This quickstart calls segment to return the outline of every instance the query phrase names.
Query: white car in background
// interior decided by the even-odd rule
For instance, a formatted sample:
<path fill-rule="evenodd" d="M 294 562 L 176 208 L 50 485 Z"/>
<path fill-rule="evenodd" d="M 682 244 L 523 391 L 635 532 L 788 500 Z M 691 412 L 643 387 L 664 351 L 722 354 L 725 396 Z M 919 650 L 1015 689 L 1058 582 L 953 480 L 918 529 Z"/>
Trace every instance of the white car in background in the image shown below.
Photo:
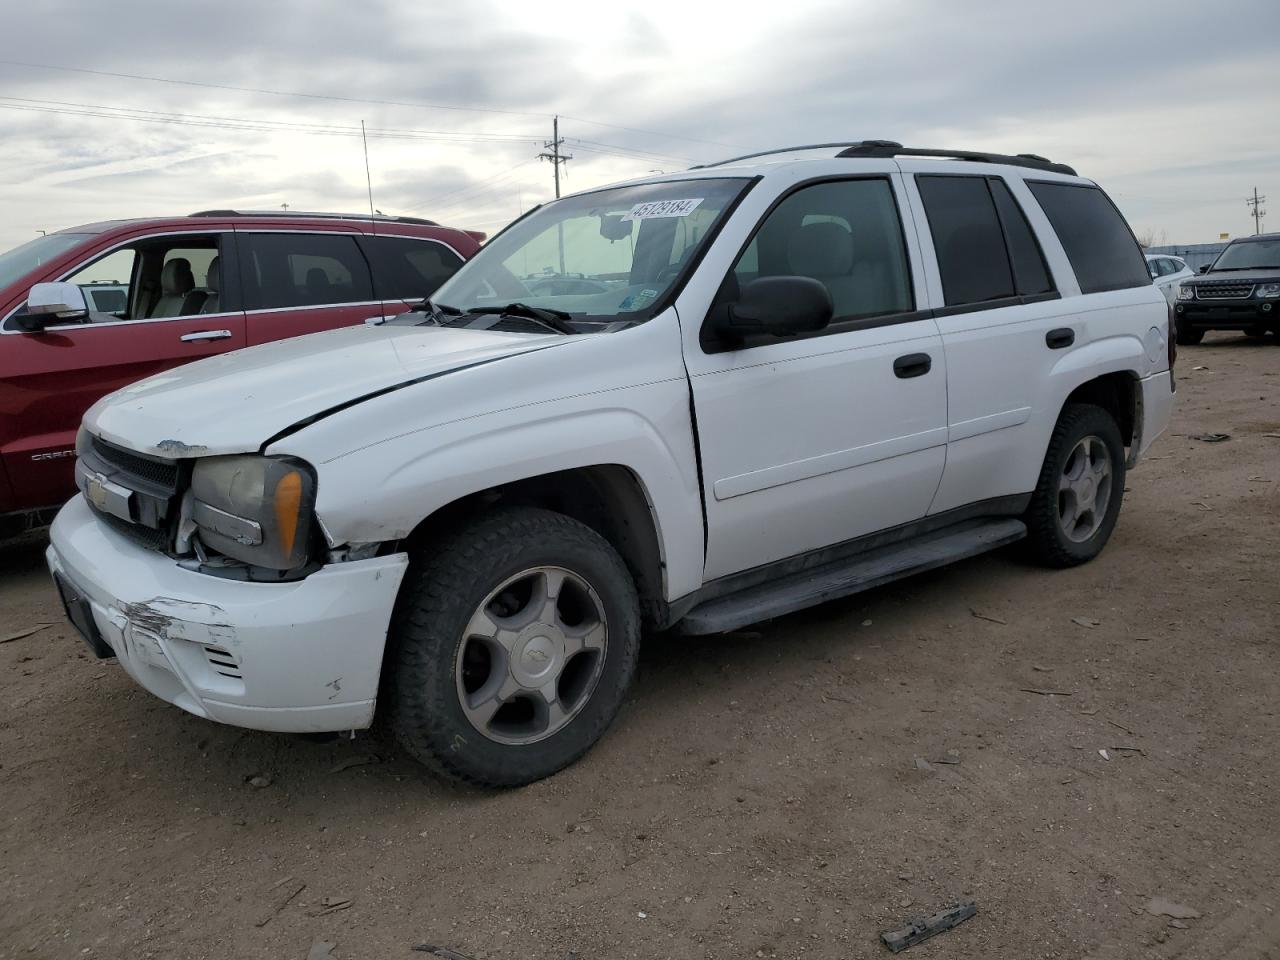
<path fill-rule="evenodd" d="M 1176 300 L 1178 288 L 1183 281 L 1197 274 L 1180 258 L 1163 255 L 1147 255 L 1146 259 L 1149 273 L 1155 286 L 1159 288 L 1171 304 Z"/>

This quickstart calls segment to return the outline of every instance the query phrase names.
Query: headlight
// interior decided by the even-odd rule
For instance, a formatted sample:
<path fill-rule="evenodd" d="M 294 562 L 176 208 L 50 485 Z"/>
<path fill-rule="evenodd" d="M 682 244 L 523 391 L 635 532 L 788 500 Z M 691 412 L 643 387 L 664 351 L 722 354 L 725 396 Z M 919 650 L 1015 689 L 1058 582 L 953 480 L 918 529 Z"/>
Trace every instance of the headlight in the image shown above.
<path fill-rule="evenodd" d="M 1256 290 L 1256 296 L 1263 298 L 1271 298 L 1280 297 L 1280 283 L 1263 283 L 1258 286 Z"/>
<path fill-rule="evenodd" d="M 1194 287 L 1186 285 L 1181 285 L 1179 288 L 1177 298 L 1179 300 L 1191 300 L 1195 299 L 1195 291 Z"/>
<path fill-rule="evenodd" d="M 283 571 L 301 567 L 307 560 L 315 495 L 315 479 L 309 468 L 296 461 L 252 455 L 211 457 L 197 461 L 192 472 L 192 518 L 199 530 L 202 543 L 216 551 L 245 563 Z"/>

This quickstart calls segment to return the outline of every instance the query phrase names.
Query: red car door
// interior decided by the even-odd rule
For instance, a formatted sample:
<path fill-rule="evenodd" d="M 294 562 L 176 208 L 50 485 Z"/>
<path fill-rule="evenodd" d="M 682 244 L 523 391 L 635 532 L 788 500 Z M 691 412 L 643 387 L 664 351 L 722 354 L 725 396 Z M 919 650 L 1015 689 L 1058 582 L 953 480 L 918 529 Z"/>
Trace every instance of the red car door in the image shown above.
<path fill-rule="evenodd" d="M 245 316 L 236 303 L 234 287 L 222 281 L 220 263 L 234 259 L 232 234 L 206 230 L 200 234 L 133 237 L 45 280 L 66 279 L 85 285 L 105 282 L 94 272 L 114 273 L 108 279 L 129 286 L 127 309 L 119 314 L 92 313 L 88 323 L 53 326 L 40 333 L 20 332 L 10 319 L 3 330 L 0 353 L 0 419 L 6 421 L 0 451 L 12 491 L 12 510 L 27 510 L 59 505 L 74 493 L 74 440 L 82 415 L 99 397 L 164 369 L 245 346 Z M 160 276 L 191 276 L 190 282 L 177 287 L 161 285 Z M 164 269 L 175 260 L 187 261 L 187 270 Z M 210 312 L 199 312 L 212 295 Z"/>

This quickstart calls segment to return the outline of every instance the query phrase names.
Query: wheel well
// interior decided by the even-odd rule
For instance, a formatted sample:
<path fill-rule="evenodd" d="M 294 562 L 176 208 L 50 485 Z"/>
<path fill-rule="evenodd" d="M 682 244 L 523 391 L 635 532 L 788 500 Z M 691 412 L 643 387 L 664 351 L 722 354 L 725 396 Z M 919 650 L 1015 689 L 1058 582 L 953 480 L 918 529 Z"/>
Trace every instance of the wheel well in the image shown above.
<path fill-rule="evenodd" d="M 480 514 L 499 505 L 536 506 L 552 510 L 582 522 L 606 539 L 623 558 L 636 584 L 646 628 L 666 628 L 666 605 L 663 586 L 664 565 L 650 502 L 640 481 L 630 469 L 619 465 L 598 465 L 535 476 L 476 492 L 437 510 L 414 529 L 408 539 L 409 546 L 424 545 L 475 519 Z"/>
<path fill-rule="evenodd" d="M 1101 407 L 1110 413 L 1119 427 L 1124 444 L 1128 446 L 1134 441 L 1137 394 L 1137 380 L 1133 374 L 1123 371 L 1103 375 L 1078 386 L 1067 398 L 1066 403 L 1086 403 Z"/>

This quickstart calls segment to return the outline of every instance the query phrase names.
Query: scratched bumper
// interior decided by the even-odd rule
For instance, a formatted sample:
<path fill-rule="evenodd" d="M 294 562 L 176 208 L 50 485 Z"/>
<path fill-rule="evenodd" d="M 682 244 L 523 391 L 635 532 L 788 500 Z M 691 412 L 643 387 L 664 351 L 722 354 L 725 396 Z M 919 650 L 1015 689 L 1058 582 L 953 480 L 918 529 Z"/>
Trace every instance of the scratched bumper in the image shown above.
<path fill-rule="evenodd" d="M 126 672 L 152 694 L 198 716 L 243 727 L 282 732 L 316 732 L 366 728 L 372 721 L 383 651 L 392 608 L 408 558 L 403 554 L 327 566 L 303 580 L 279 585 L 224 580 L 178 567 L 172 559 L 134 544 L 96 519 L 80 495 L 61 509 L 52 527 L 47 559 L 51 570 L 67 579 L 88 599 L 94 621 Z"/>

